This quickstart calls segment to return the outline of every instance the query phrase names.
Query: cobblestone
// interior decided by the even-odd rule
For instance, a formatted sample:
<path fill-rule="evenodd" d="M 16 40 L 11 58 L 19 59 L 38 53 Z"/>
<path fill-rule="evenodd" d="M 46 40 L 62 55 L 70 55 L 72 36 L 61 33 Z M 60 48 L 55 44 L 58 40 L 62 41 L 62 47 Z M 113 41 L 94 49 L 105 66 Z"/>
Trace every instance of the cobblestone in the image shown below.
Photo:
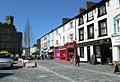
<path fill-rule="evenodd" d="M 0 82 L 120 82 L 120 75 L 115 73 L 112 72 L 114 72 L 114 68 L 111 67 L 113 66 L 103 65 L 92 65 L 88 63 L 80 63 L 80 67 L 74 65 L 74 63 L 70 64 L 70 62 L 63 61 L 57 60 L 35 60 L 36 64 L 37 62 L 37 67 L 35 68 L 22 68 L 20 63 L 13 65 L 15 66 L 11 69 L 1 69 L 0 72 Z"/>

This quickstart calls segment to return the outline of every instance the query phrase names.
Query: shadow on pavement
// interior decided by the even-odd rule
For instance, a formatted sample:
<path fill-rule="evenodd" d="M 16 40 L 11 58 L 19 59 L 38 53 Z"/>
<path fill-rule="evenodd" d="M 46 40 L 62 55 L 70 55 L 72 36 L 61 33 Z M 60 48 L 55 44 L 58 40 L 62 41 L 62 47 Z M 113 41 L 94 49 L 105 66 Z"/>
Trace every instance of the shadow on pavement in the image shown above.
<path fill-rule="evenodd" d="M 3 78 L 14 74 L 15 73 L 0 73 L 0 78 Z"/>
<path fill-rule="evenodd" d="M 12 66 L 14 67 L 4 68 L 0 68 L 0 70 L 12 70 L 21 69 L 23 67 L 21 66 Z"/>

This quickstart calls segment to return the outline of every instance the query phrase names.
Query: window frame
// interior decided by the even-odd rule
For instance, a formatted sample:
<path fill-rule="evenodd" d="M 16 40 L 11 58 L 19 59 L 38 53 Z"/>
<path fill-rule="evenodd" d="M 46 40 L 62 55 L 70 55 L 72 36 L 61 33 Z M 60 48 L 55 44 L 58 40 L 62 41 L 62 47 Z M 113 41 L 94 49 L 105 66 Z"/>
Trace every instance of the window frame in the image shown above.
<path fill-rule="evenodd" d="M 88 39 L 90 39 L 94 38 L 94 23 L 93 23 L 87 26 L 87 35 Z M 91 35 L 90 32 L 90 28 L 92 28 L 92 33 L 93 31 L 92 36 L 89 35 Z"/>
<path fill-rule="evenodd" d="M 94 16 L 93 9 L 91 12 L 90 10 L 87 14 L 87 22 L 94 20 Z M 90 16 L 89 18 L 89 14 L 93 14 Z"/>
<path fill-rule="evenodd" d="M 107 5 L 103 4 L 99 6 L 98 9 L 98 17 L 100 17 L 107 14 L 106 7 L 106 6 Z M 103 5 L 104 7 L 105 11 L 104 9 L 105 12 L 101 14 L 100 15 L 100 11 L 103 9 Z M 102 7 L 102 8 L 101 9 L 101 7 Z"/>
<path fill-rule="evenodd" d="M 99 37 L 104 36 L 106 36 L 107 35 L 107 18 L 104 19 L 99 21 L 98 22 L 99 33 Z M 106 26 L 106 27 L 102 27 L 101 29 L 100 24 L 102 23 L 105 22 Z M 105 29 L 106 30 L 106 34 L 100 34 L 103 32 L 100 30 Z"/>
<path fill-rule="evenodd" d="M 78 25 L 80 25 L 84 24 L 84 21 L 83 16 L 81 16 L 79 17 L 79 21 Z M 82 22 L 81 23 L 81 21 L 82 21 Z"/>
<path fill-rule="evenodd" d="M 80 55 L 81 58 L 84 58 L 84 47 L 79 47 Z"/>
<path fill-rule="evenodd" d="M 78 29 L 79 35 L 79 41 L 83 41 L 84 39 L 84 27 Z M 82 32 L 82 33 L 79 32 L 83 31 Z M 82 36 L 82 40 L 81 38 Z"/>

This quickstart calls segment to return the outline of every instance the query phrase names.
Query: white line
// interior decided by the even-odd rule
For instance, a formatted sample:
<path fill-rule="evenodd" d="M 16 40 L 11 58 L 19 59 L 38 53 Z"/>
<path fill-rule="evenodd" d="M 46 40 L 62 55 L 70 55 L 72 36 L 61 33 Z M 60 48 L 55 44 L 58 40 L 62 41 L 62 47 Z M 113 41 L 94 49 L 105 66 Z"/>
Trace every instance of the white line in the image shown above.
<path fill-rule="evenodd" d="M 76 82 L 76 81 L 70 78 L 58 73 L 46 68 L 40 65 L 37 66 L 45 70 L 54 74 L 59 77 L 63 78 L 69 81 L 70 82 Z"/>

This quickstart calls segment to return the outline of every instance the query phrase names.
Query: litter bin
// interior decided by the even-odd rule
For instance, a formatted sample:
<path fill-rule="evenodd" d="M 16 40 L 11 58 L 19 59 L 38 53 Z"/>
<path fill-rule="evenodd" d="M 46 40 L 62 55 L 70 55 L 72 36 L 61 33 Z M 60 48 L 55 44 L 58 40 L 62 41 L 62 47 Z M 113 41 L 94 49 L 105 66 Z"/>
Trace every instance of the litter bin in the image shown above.
<path fill-rule="evenodd" d="M 94 65 L 96 64 L 96 59 L 95 55 L 92 55 L 91 58 L 90 63 Z"/>

